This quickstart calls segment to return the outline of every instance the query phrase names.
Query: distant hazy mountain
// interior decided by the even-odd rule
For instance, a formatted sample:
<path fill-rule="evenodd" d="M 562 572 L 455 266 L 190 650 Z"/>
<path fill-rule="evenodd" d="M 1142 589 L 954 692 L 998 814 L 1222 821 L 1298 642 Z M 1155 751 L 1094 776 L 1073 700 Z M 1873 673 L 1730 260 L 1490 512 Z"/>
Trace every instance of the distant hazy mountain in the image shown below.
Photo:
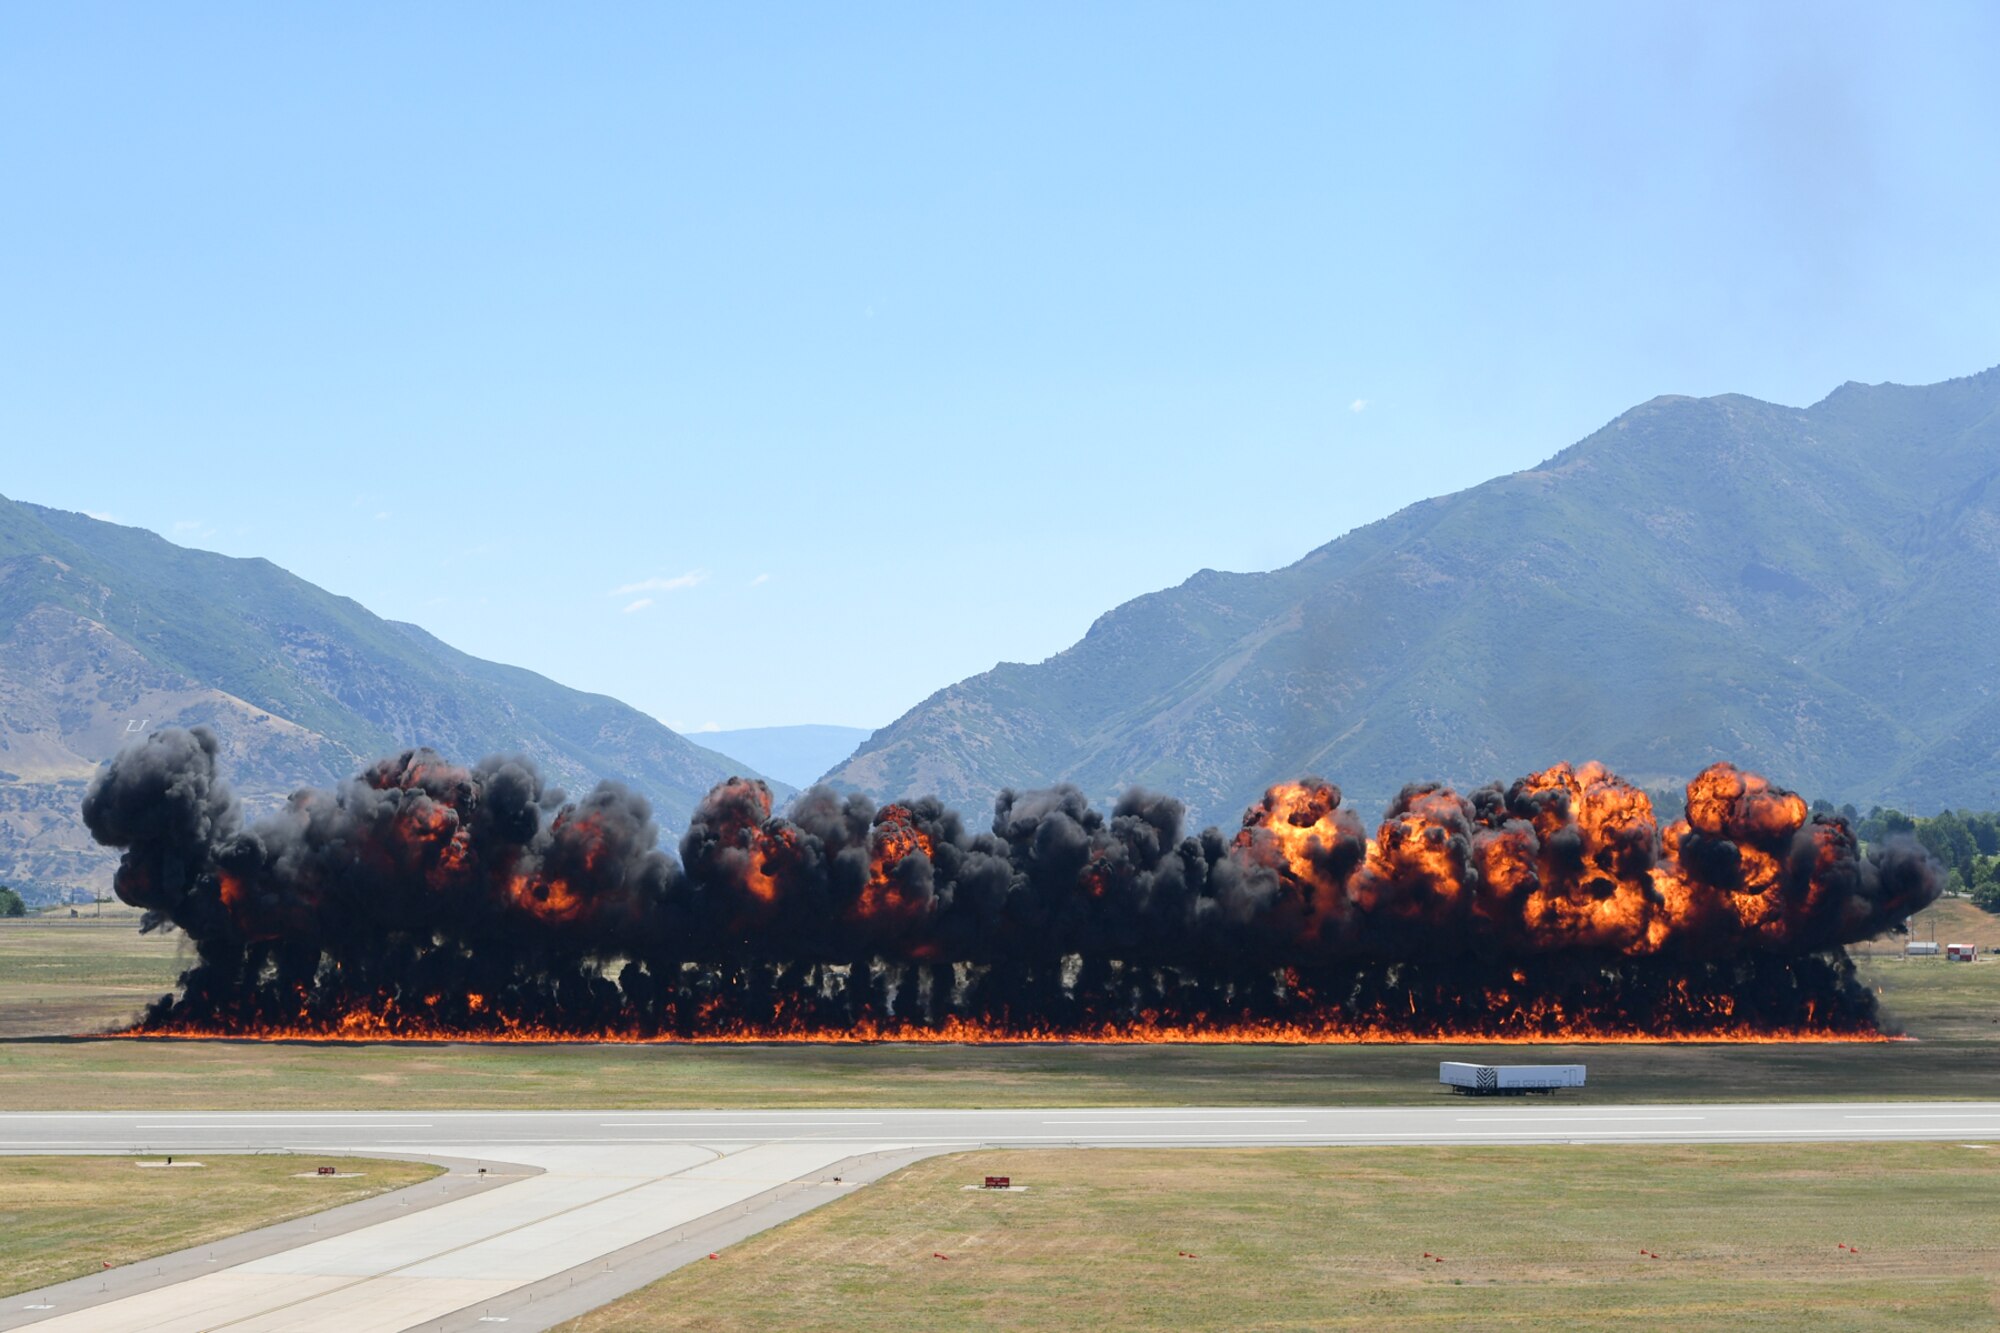
<path fill-rule="evenodd" d="M 235 559 L 175 546 L 150 532 L 0 498 L 0 881 L 40 889 L 108 886 L 110 858 L 83 833 L 76 806 L 96 765 L 146 729 L 205 722 L 220 733 L 231 780 L 251 801 L 274 802 L 301 784 L 335 782 L 366 759 L 421 743 L 464 761 L 498 751 L 523 752 L 578 794 L 604 776 L 623 780 L 651 798 L 663 824 L 676 836 L 706 788 L 746 766 L 693 743 L 617 700 L 568 689 L 532 672 L 477 659 L 452 649 L 415 626 L 382 620 L 353 601 L 321 590 L 264 560 Z"/>
<path fill-rule="evenodd" d="M 797 787 L 807 787 L 851 755 L 873 733 L 867 728 L 811 724 L 693 733 L 701 743 L 742 760 L 764 774 Z"/>
<path fill-rule="evenodd" d="M 931 792 L 978 807 L 1000 786 L 1074 781 L 1100 799 L 1131 783 L 1180 793 L 1208 820 L 1230 820 L 1270 782 L 1312 772 L 1335 780 L 1370 814 L 1410 778 L 1470 782 L 1517 775 L 1559 759 L 1599 758 L 1647 786 L 1680 780 L 1717 757 L 1740 761 L 1816 796 L 1929 810 L 1947 804 L 2000 805 L 2000 369 L 1928 387 L 1847 384 L 1806 410 L 1735 396 L 1653 399 L 1536 468 L 1415 505 L 1267 574 L 1198 573 L 1179 587 L 1136 599 L 1102 616 L 1078 644 L 1039 665 L 1006 664 L 940 691 L 870 739 L 832 778 L 875 794 Z M 1301 459 L 1298 475 L 1259 484 L 1338 486 L 1338 470 Z"/>

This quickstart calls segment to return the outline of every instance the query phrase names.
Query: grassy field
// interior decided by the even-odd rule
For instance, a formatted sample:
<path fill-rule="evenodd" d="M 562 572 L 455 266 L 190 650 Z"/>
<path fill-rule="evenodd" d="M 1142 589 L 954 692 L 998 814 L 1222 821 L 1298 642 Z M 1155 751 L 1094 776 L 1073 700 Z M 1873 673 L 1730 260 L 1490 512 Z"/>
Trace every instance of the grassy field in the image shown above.
<path fill-rule="evenodd" d="M 2000 1148 L 1900 1144 L 1846 1147 L 1289 1150 L 1174 1153 L 990 1152 L 924 1163 L 587 1317 L 571 1333 L 680 1328 L 1049 1327 L 1409 1328 L 1526 1326 L 1870 1329 L 1992 1327 L 2000 1314 Z M 2000 1097 L 2000 963 L 1904 959 L 1898 942 L 1859 952 L 1863 974 L 1914 1041 L 1857 1045 L 1692 1046 L 1002 1047 L 323 1045 L 78 1038 L 128 1021 L 185 966 L 178 935 L 138 936 L 133 919 L 0 921 L 0 1109 L 678 1107 L 885 1105 L 1410 1104 L 1448 1096 L 1434 1081 L 1440 1058 L 1585 1061 L 1592 1084 L 1569 1101 Z M 0 1292 L 18 1290 L 345 1201 L 332 1182 L 290 1179 L 305 1159 L 213 1158 L 202 1171 L 139 1171 L 123 1160 L 0 1160 Z M 1933 909 L 1936 938 L 2000 945 L 2000 920 L 1952 902 Z M 387 1188 L 421 1177 L 429 1168 L 386 1163 L 342 1187 Z M 989 1195 L 958 1188 L 992 1172 L 1032 1185 L 1027 1193 Z"/>
<path fill-rule="evenodd" d="M 2000 915 L 1986 912 L 1973 905 L 1968 899 L 1947 897 L 1912 917 L 1910 923 L 1910 939 L 1934 940 L 1941 944 L 1955 942 L 1978 944 L 1983 953 L 2000 953 Z M 1879 952 L 1901 951 L 1902 941 L 1886 939 L 1874 946 Z"/>
<path fill-rule="evenodd" d="M 168 989 L 181 966 L 177 934 L 138 936 L 133 921 L 72 921 L 65 917 L 0 923 L 0 1109 L 104 1108 L 637 1107 L 896 1105 L 960 1106 L 1275 1103 L 1397 1104 L 1443 1095 L 1434 1080 L 1440 1059 L 1578 1060 L 1591 1066 L 1584 1102 L 1713 1099 L 2000 1097 L 2000 961 L 1965 965 L 1905 958 L 1887 943 L 1860 962 L 1887 1009 L 1919 1041 L 1864 1045 L 1705 1046 L 995 1047 L 647 1047 L 568 1045 L 334 1045 L 72 1039 L 129 1020 L 143 1002 Z M 1980 925 L 2000 936 L 2000 921 L 1961 903 L 1944 903 L 1939 935 L 1954 938 Z"/>
<path fill-rule="evenodd" d="M 427 1164 L 394 1161 L 266 1155 L 206 1157 L 201 1168 L 142 1169 L 129 1157 L 0 1157 L 0 1295 L 31 1289 L 168 1252 L 191 1247 L 428 1179 L 440 1170 Z M 361 1174 L 356 1178 L 299 1178 L 326 1164 Z"/>
<path fill-rule="evenodd" d="M 75 919 L 62 912 L 0 922 L 0 1040 L 23 1036 L 101 1031 L 130 1022 L 146 1005 L 171 989 L 190 960 L 184 959 L 185 937 L 175 930 L 140 935 L 138 912 L 129 908 L 106 909 L 100 917 L 87 908 Z"/>
<path fill-rule="evenodd" d="M 1066 1329 L 1437 1329 L 1441 1328 L 1937 1330 L 1993 1328 L 2000 1319 L 2000 1149 L 1902 1145 L 1177 1151 L 1172 1157 L 1129 1151 L 990 1151 L 925 1161 L 562 1327 L 565 1333 L 794 1328 L 865 1333 L 897 1328 Z M 1026 1192 L 996 1194 L 962 1189 L 987 1174 L 1009 1174 Z"/>

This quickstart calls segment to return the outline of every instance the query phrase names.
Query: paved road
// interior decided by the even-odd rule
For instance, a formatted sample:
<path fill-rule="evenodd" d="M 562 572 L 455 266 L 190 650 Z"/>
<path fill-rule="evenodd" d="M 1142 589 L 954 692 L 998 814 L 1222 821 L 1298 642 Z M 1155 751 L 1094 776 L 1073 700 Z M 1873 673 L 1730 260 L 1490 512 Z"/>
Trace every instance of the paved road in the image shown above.
<path fill-rule="evenodd" d="M 733 1240 L 808 1209 L 900 1164 L 932 1153 L 984 1146 L 1198 1146 L 2000 1140 L 2000 1102 L 1566 1106 L 1554 1100 L 1453 1100 L 1412 1108 L 1121 1108 L 1025 1110 L 151 1113 L 0 1114 L 0 1153 L 172 1153 L 179 1157 L 261 1150 L 409 1155 L 455 1161 L 460 1171 L 519 1175 L 515 1181 L 293 1243 L 166 1261 L 0 1301 L 0 1329 L 29 1326 L 39 1333 L 356 1333 L 365 1330 L 452 1330 L 507 1322 L 510 1332 L 546 1328 Z"/>
<path fill-rule="evenodd" d="M 1070 1110 L 965 1110 L 325 1112 L 0 1113 L 0 1153 L 105 1153 L 275 1150 L 443 1152 L 468 1159 L 488 1155 L 517 1161 L 519 1149 L 576 1144 L 608 1149 L 686 1144 L 720 1152 L 773 1143 L 812 1144 L 864 1153 L 884 1146 L 1223 1145 L 1285 1144 L 1789 1141 L 2000 1137 L 2000 1102 L 1599 1105 L 1572 1108 L 1554 1100 L 1455 1098 L 1419 1108 L 1101 1108 Z"/>

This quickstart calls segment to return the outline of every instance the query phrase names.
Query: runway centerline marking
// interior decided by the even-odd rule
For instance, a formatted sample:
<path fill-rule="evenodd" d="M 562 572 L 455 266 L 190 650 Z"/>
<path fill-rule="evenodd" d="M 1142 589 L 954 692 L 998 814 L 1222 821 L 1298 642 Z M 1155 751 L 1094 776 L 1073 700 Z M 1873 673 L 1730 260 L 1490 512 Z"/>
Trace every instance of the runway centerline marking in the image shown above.
<path fill-rule="evenodd" d="M 1879 1115 L 1842 1115 L 1843 1121 L 2000 1121 L 2000 1111 L 1900 1111 L 1891 1114 L 1885 1111 Z"/>
<path fill-rule="evenodd" d="M 1682 1122 L 1707 1120 L 1707 1116 L 1693 1115 L 1637 1116 L 1541 1116 L 1537 1117 L 1494 1115 L 1492 1116 L 1456 1117 L 1456 1123 L 1503 1123 L 1510 1124 L 1553 1123 L 1564 1124 L 1606 1122 Z"/>
<path fill-rule="evenodd" d="M 1207 1119 L 1187 1119 L 1183 1121 L 1167 1121 L 1163 1119 L 1145 1119 L 1141 1121 L 1115 1121 L 1111 1119 L 1093 1119 L 1089 1121 L 1037 1121 L 1042 1125 L 1234 1125 L 1234 1119 L 1213 1115 Z M 1289 1119 L 1263 1119 L 1249 1122 L 1253 1125 L 1310 1125 L 1312 1121 L 1302 1115 Z"/>
<path fill-rule="evenodd" d="M 432 1129 L 435 1125 L 424 1122 L 378 1122 L 356 1123 L 330 1122 L 311 1123 L 295 1122 L 200 1124 L 196 1123 L 145 1123 L 128 1126 L 138 1130 L 203 1130 L 211 1132 L 228 1132 L 245 1129 L 268 1130 L 410 1129 Z"/>
<path fill-rule="evenodd" d="M 882 1125 L 884 1121 L 864 1120 L 836 1121 L 806 1121 L 760 1122 L 733 1120 L 715 1120 L 711 1121 L 637 1122 L 600 1122 L 600 1128 L 644 1128 L 660 1130 L 697 1129 L 712 1126 L 743 1129 L 770 1127 L 775 1128 L 832 1127 L 869 1127 Z"/>

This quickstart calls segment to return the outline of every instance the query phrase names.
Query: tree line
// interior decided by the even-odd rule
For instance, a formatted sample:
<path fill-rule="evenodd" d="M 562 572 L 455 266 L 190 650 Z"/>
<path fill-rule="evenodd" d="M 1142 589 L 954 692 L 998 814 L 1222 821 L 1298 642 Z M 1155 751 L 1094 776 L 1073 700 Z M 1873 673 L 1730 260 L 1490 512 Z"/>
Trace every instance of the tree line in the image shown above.
<path fill-rule="evenodd" d="M 1863 843 L 1877 843 L 1896 835 L 1914 836 L 1948 871 L 1947 891 L 1968 897 L 1974 904 L 1990 912 L 2000 913 L 2000 811 L 1947 810 L 1930 817 L 1911 816 L 1893 808 L 1874 806 L 1864 816 L 1851 804 L 1836 808 L 1823 800 L 1813 803 L 1814 813 L 1837 813 L 1848 819 Z"/>

